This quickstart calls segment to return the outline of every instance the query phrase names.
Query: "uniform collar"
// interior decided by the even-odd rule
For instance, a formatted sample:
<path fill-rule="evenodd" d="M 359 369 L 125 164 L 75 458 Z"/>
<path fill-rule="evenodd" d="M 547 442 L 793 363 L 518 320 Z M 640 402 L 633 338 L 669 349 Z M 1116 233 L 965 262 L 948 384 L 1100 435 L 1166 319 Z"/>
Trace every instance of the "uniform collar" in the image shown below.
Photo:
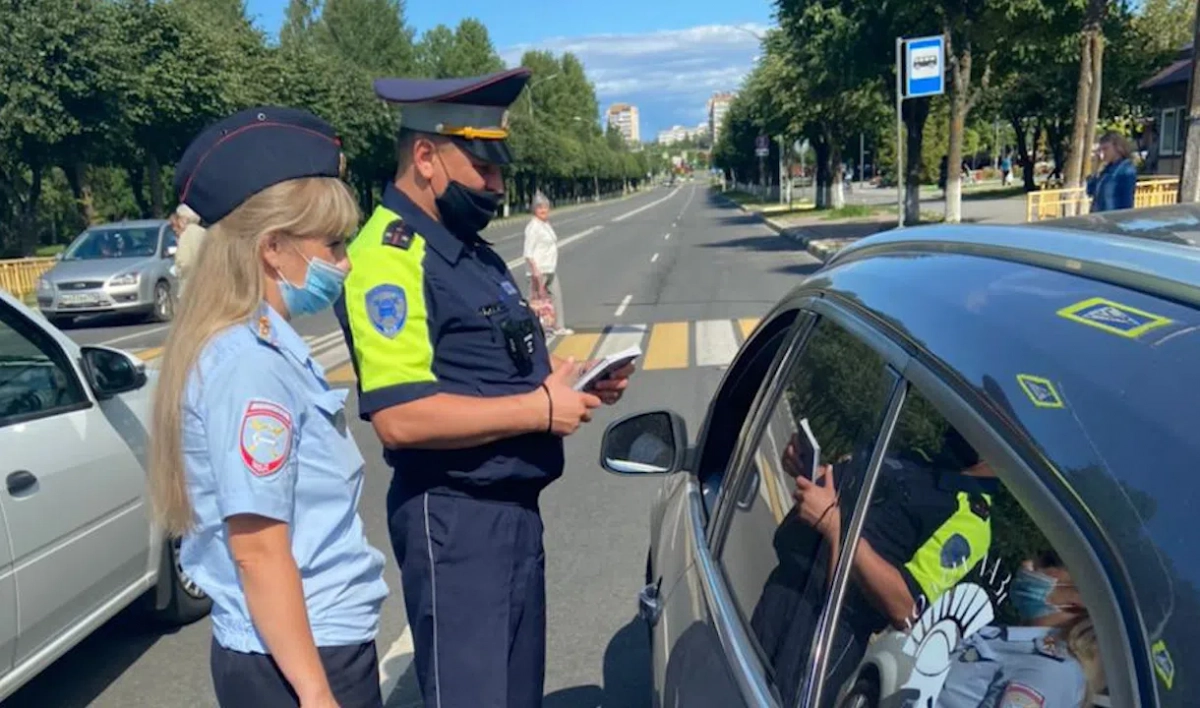
<path fill-rule="evenodd" d="M 464 249 L 463 241 L 455 236 L 440 222 L 430 216 L 392 183 L 388 183 L 384 188 L 382 203 L 384 207 L 396 213 L 438 253 L 451 264 L 456 263 Z"/>
<path fill-rule="evenodd" d="M 275 309 L 264 301 L 247 324 L 258 340 L 287 353 L 297 360 L 301 365 L 305 365 L 309 361 L 311 353 L 303 339 L 288 322 Z"/>

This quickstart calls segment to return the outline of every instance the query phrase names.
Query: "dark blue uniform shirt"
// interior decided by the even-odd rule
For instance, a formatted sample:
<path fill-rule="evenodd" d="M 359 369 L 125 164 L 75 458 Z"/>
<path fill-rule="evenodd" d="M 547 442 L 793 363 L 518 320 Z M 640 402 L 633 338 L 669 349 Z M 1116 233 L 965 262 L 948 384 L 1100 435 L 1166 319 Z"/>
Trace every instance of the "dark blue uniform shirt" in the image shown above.
<path fill-rule="evenodd" d="M 350 346 L 358 383 L 360 417 L 366 420 L 380 410 L 439 394 L 490 397 L 527 393 L 536 389 L 552 370 L 543 332 L 503 260 L 480 237 L 459 238 L 424 212 L 394 186 L 388 184 L 381 203 L 350 246 L 351 271 L 335 311 Z M 404 497 L 430 490 L 505 500 L 528 501 L 562 473 L 564 461 L 562 438 L 539 431 L 461 450 L 395 449 L 384 452 Z"/>

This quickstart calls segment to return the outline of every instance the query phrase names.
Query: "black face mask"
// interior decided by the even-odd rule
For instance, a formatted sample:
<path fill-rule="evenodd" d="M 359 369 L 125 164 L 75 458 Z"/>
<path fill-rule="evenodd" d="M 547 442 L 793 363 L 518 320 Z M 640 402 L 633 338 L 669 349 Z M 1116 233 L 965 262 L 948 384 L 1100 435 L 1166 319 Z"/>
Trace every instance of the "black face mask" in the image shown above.
<path fill-rule="evenodd" d="M 494 216 L 504 195 L 486 190 L 471 189 L 456 181 L 450 180 L 446 189 L 442 195 L 436 197 L 435 204 L 445 226 L 455 235 L 465 239 L 477 237 Z"/>

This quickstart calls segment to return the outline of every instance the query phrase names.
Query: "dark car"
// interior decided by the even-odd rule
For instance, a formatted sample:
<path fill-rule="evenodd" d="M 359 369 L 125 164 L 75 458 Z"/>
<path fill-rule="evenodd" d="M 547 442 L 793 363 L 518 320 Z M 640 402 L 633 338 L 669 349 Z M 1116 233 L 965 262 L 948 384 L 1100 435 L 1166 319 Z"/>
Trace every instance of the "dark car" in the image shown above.
<path fill-rule="evenodd" d="M 612 473 L 665 476 L 652 508 L 646 583 L 638 611 L 650 626 L 656 706 L 979 706 L 985 688 L 996 705 L 1196 706 L 1200 672 L 1200 544 L 1196 540 L 1200 499 L 1200 250 L 1156 240 L 1038 227 L 926 227 L 883 233 L 850 246 L 784 298 L 761 322 L 725 375 L 694 444 L 680 416 L 667 410 L 636 414 L 613 423 L 605 433 L 599 462 Z M 1017 648 L 1018 657 L 994 653 L 1000 645 Z"/>

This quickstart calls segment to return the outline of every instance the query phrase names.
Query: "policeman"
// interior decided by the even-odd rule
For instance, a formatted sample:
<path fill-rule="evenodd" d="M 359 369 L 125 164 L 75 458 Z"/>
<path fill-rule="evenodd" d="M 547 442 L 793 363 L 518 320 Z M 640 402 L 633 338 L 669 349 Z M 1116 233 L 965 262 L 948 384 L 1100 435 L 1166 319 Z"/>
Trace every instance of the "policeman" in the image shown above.
<path fill-rule="evenodd" d="M 289 321 L 328 308 L 339 294 L 348 267 L 344 244 L 360 220 L 356 200 L 339 178 L 340 146 L 331 126 L 305 111 L 257 106 L 209 126 L 194 140 L 178 164 L 174 183 L 181 203 L 189 204 L 209 228 L 188 291 L 167 340 L 156 397 L 151 450 L 151 490 L 156 519 L 171 535 L 182 536 L 182 569 L 213 599 L 211 666 L 217 702 L 224 707 L 331 706 L 377 708 L 382 705 L 374 640 L 387 587 L 382 577 L 384 556 L 369 545 L 356 509 L 363 484 L 363 460 L 346 426 L 343 390 L 330 389 L 322 369 Z"/>
<path fill-rule="evenodd" d="M 626 383 L 631 367 L 601 385 L 596 396 L 571 389 L 579 367 L 550 356 L 539 324 L 503 261 L 480 235 L 504 197 L 500 166 L 508 162 L 506 111 L 528 81 L 529 70 L 517 69 L 477 78 L 427 81 L 385 78 L 374 83 L 378 96 L 404 106 L 398 141 L 398 169 L 379 206 L 350 246 L 352 269 L 336 311 L 350 346 L 358 379 L 360 415 L 371 422 L 395 471 L 387 502 L 391 540 L 401 571 L 407 614 L 414 635 L 416 672 L 426 704 L 441 707 L 540 706 L 544 680 L 545 618 L 543 532 L 538 503 L 540 492 L 564 471 L 563 437 L 575 431 L 601 401 L 615 403 Z"/>

